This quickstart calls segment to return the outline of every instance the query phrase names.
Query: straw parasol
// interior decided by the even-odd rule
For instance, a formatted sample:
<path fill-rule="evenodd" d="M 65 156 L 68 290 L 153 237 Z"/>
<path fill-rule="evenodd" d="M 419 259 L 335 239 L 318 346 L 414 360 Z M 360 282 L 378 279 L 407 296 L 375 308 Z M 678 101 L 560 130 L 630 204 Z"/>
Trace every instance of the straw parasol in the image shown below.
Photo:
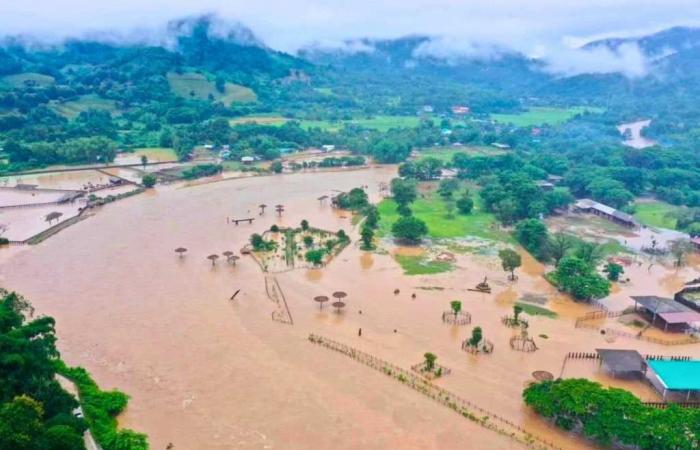
<path fill-rule="evenodd" d="M 229 259 L 235 267 L 236 264 L 236 261 L 240 259 L 240 257 L 236 255 L 232 255 Z"/>
<path fill-rule="evenodd" d="M 266 209 L 267 205 L 263 203 L 258 206 L 260 209 L 260 215 L 264 215 L 265 207 Z"/>
<path fill-rule="evenodd" d="M 549 372 L 547 371 L 537 370 L 539 371 L 534 371 L 532 374 L 533 378 L 538 381 L 550 381 L 554 379 L 553 375 Z"/>
<path fill-rule="evenodd" d="M 229 250 L 222 252 L 222 255 L 226 257 L 228 262 L 229 261 L 230 261 L 232 256 L 234 255 L 234 252 L 233 252 Z"/>
<path fill-rule="evenodd" d="M 329 301 L 329 298 L 326 296 L 320 295 L 322 296 L 318 296 L 314 297 L 314 301 L 318 302 L 320 306 L 320 309 L 322 309 L 325 302 Z"/>
<path fill-rule="evenodd" d="M 208 256 L 207 255 L 207 260 L 208 259 L 212 262 L 212 266 L 214 266 L 216 262 L 216 261 L 219 257 L 220 256 L 216 254 L 212 254 Z"/>
<path fill-rule="evenodd" d="M 346 293 L 342 291 L 337 291 L 333 293 L 332 296 L 340 301 L 346 297 L 347 297 L 347 293 Z"/>
<path fill-rule="evenodd" d="M 183 257 L 185 252 L 187 252 L 187 249 L 183 247 L 179 247 L 175 249 L 175 252 L 179 254 L 180 257 Z"/>
<path fill-rule="evenodd" d="M 336 308 L 337 312 L 339 313 L 341 309 L 345 307 L 346 304 L 344 302 L 340 301 L 337 301 L 333 303 L 332 302 L 332 306 Z"/>

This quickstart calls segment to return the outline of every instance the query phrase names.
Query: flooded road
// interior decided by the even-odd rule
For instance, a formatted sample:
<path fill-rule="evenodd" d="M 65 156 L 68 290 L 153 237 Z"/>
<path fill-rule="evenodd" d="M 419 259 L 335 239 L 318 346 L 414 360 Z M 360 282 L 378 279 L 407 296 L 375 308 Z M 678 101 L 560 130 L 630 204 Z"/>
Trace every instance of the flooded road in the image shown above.
<path fill-rule="evenodd" d="M 41 313 L 56 317 L 60 351 L 68 364 L 86 366 L 103 388 L 117 387 L 133 397 L 120 424 L 149 434 L 154 450 L 173 442 L 175 449 L 511 449 L 521 448 L 516 442 L 477 425 L 395 381 L 348 358 L 307 342 L 311 332 L 343 342 L 406 368 L 421 361 L 425 352 L 436 353 L 439 363 L 453 370 L 436 384 L 556 442 L 563 449 L 590 448 L 585 444 L 549 427 L 523 405 L 520 394 L 535 370 L 546 370 L 558 376 L 566 353 L 611 346 L 597 333 L 572 327 L 575 317 L 592 308 L 570 302 L 541 278 L 545 267 L 528 259 L 517 283 L 509 282 L 499 264 L 461 254 L 455 271 L 431 276 L 405 276 L 390 254 L 361 252 L 355 244 L 357 236 L 349 214 L 339 214 L 316 200 L 322 193 L 368 185 L 371 198 L 377 199 L 378 183 L 394 177 L 395 167 L 346 172 L 286 175 L 233 180 L 188 187 L 173 185 L 120 201 L 35 247 L 18 247 L 0 251 L 0 285 L 24 293 Z M 354 241 L 326 268 L 275 273 L 295 323 L 291 326 L 270 320 L 275 306 L 265 293 L 265 275 L 250 257 L 243 257 L 234 268 L 220 260 L 214 268 L 206 255 L 241 249 L 252 233 L 266 230 L 272 225 L 295 226 L 304 218 L 314 227 L 348 232 Z M 530 330 L 540 350 L 523 354 L 508 348 L 513 331 L 501 325 L 500 318 L 512 311 L 513 303 L 529 293 L 550 299 L 542 306 L 555 311 L 560 317 L 530 316 Z M 478 324 L 495 347 L 494 354 L 473 356 L 461 351 L 460 345 Z M 650 353 L 700 355 L 698 347 L 666 348 L 644 342 L 619 340 L 614 345 Z M 457 299 L 472 316 L 471 326 L 445 326 L 439 317 Z M 340 315 L 327 306 L 322 311 L 312 298 L 339 290 L 347 292 L 347 307 Z M 285 205 L 281 219 L 270 209 L 264 217 L 257 216 L 259 203 Z M 467 291 L 487 275 L 494 294 Z M 254 224 L 227 225 L 226 217 L 256 217 Z M 654 293 L 667 290 L 651 280 L 638 280 Z M 598 369 L 595 364 L 589 370 L 577 368 L 576 376 L 593 375 Z M 181 259 L 172 250 L 181 246 L 189 250 Z M 238 288 L 241 292 L 233 302 L 228 299 Z"/>
<path fill-rule="evenodd" d="M 618 131 L 625 137 L 623 144 L 634 148 L 641 149 L 658 144 L 654 141 L 646 138 L 641 134 L 642 129 L 649 126 L 652 120 L 641 120 L 639 121 L 621 124 L 617 127 Z"/>

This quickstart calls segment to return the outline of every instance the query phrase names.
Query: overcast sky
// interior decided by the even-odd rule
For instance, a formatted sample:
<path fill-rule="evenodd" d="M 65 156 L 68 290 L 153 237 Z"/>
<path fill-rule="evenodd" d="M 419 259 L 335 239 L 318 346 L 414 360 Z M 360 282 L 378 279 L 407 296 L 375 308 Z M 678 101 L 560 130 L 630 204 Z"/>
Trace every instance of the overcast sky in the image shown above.
<path fill-rule="evenodd" d="M 567 47 L 601 36 L 642 34 L 676 25 L 700 26 L 700 0 L 304 0 L 17 0 L 0 0 L 0 34 L 32 34 L 52 39 L 97 31 L 110 30 L 126 33 L 136 29 L 150 29 L 162 26 L 168 20 L 192 14 L 215 13 L 226 19 L 238 21 L 248 26 L 272 48 L 291 51 L 315 41 L 329 44 L 349 38 L 368 37 L 396 37 L 409 34 L 427 34 L 442 37 L 446 48 L 469 51 L 473 42 L 495 44 L 510 47 L 531 55 L 561 55 Z M 634 56 L 625 55 L 629 63 Z"/>

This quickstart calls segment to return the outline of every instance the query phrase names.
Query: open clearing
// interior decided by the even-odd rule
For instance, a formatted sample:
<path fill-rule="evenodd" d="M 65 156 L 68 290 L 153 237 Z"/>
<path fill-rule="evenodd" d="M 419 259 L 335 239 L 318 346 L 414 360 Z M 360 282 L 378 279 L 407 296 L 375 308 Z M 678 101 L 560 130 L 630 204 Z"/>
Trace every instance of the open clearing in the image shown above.
<path fill-rule="evenodd" d="M 386 131 L 393 128 L 412 128 L 418 126 L 420 122 L 419 117 L 407 116 L 375 116 L 370 118 L 362 118 L 347 120 L 332 121 L 326 120 L 298 120 L 301 127 L 305 129 L 318 128 L 324 131 L 331 132 L 338 132 L 344 125 L 355 125 L 363 128 L 381 131 Z M 262 125 L 271 125 L 278 126 L 295 119 L 285 118 L 278 114 L 270 113 L 272 114 L 258 114 L 231 119 L 229 123 L 233 125 L 252 122 Z"/>
<path fill-rule="evenodd" d="M 247 87 L 228 82 L 224 84 L 224 92 L 219 92 L 216 88 L 214 81 L 207 78 L 204 74 L 192 73 L 179 74 L 172 72 L 167 74 L 167 78 L 170 88 L 176 95 L 187 98 L 194 98 L 202 100 L 207 100 L 211 98 L 215 101 L 218 101 L 228 105 L 235 103 L 251 103 L 257 101 L 257 96 L 253 90 Z"/>
<path fill-rule="evenodd" d="M 498 227 L 494 214 L 484 211 L 481 199 L 472 189 L 472 197 L 475 204 L 471 214 L 459 214 L 455 209 L 453 218 L 447 218 L 448 214 L 445 203 L 434 191 L 415 201 L 410 207 L 416 217 L 426 222 L 429 229 L 429 237 L 438 239 L 445 238 L 458 238 L 468 236 L 473 236 L 494 241 L 507 242 L 513 242 L 512 237 Z M 380 235 L 385 236 L 391 234 L 391 226 L 399 217 L 396 208 L 396 203 L 391 199 L 383 199 L 378 206 L 381 218 L 380 225 Z"/>
<path fill-rule="evenodd" d="M 52 76 L 30 72 L 8 75 L 7 75 L 0 78 L 0 86 L 5 85 L 13 89 L 22 87 L 26 85 L 43 86 L 41 87 L 48 86 L 55 84 L 55 80 Z"/>
<path fill-rule="evenodd" d="M 638 201 L 635 205 L 635 210 L 634 217 L 645 225 L 652 227 L 663 228 L 675 230 L 677 225 L 677 218 L 673 215 L 683 208 L 661 201 L 654 200 L 648 201 L 644 201 Z"/>
<path fill-rule="evenodd" d="M 574 107 L 568 108 L 546 107 L 530 107 L 526 112 L 515 114 L 491 114 L 491 118 L 498 122 L 514 125 L 520 127 L 526 127 L 549 124 L 554 125 L 568 121 L 577 115 L 586 112 L 597 113 L 602 112 L 602 108 L 588 107 Z"/>
<path fill-rule="evenodd" d="M 435 158 L 444 163 L 451 163 L 455 154 L 463 154 L 471 156 L 493 156 L 506 153 L 505 151 L 495 147 L 483 146 L 465 146 L 463 147 L 433 147 L 420 150 L 417 159 Z"/>
<path fill-rule="evenodd" d="M 50 102 L 50 108 L 54 110 L 57 113 L 67 118 L 72 119 L 76 117 L 81 113 L 91 109 L 105 111 L 109 112 L 111 114 L 116 114 L 118 110 L 116 102 L 113 100 L 101 98 L 96 95 L 85 95 L 79 97 L 76 99 L 63 102 L 54 101 Z"/>

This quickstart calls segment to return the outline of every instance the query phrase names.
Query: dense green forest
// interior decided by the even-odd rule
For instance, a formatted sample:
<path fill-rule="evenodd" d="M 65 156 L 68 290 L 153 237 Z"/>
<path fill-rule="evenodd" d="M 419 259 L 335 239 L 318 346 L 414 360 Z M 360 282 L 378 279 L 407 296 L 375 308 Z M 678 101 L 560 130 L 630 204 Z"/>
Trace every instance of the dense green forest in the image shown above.
<path fill-rule="evenodd" d="M 428 37 L 362 42 L 373 50 L 356 52 L 307 48 L 295 56 L 271 50 L 243 28 L 224 37 L 210 33 L 210 16 L 176 22 L 174 44 L 168 47 L 73 40 L 54 46 L 27 46 L 20 40 L 6 39 L 0 50 L 0 174 L 54 164 L 101 163 L 112 161 L 118 151 L 144 147 L 173 147 L 181 159 L 187 159 L 196 145 L 230 146 L 225 158 L 236 160 L 245 155 L 273 161 L 284 151 L 328 144 L 371 157 L 378 163 L 401 163 L 415 150 L 441 145 L 488 146 L 495 143 L 510 146 L 506 157 L 464 156 L 443 162 L 485 185 L 533 182 L 549 175 L 564 176 L 564 185 L 574 197 L 589 196 L 618 208 L 631 209 L 634 197 L 648 193 L 676 205 L 700 206 L 700 153 L 696 151 L 700 113 L 694 94 L 700 94 L 700 66 L 694 61 L 700 47 L 686 44 L 700 32 L 693 29 L 673 29 L 635 41 L 650 55 L 662 48 L 676 48 L 676 53 L 655 60 L 648 75 L 630 80 L 621 74 L 557 76 L 544 72 L 537 61 L 506 51 L 497 58 L 443 60 L 430 56 L 415 56 Z M 503 199 L 495 187 L 487 203 L 506 223 L 538 215 L 556 206 L 549 200 L 521 191 Z M 616 124 L 642 118 L 653 119 L 646 133 L 660 144 L 642 151 L 623 146 Z M 615 48 L 621 41 L 609 40 L 588 44 Z M 468 106 L 469 114 L 453 113 L 452 106 Z M 542 112 L 562 116 L 556 120 L 546 119 Z M 532 121 L 516 120 L 523 114 L 532 114 Z M 371 126 L 374 118 L 384 120 L 383 126 Z M 694 217 L 686 217 L 683 222 L 692 225 Z M 508 205 L 518 203 L 516 212 Z"/>

